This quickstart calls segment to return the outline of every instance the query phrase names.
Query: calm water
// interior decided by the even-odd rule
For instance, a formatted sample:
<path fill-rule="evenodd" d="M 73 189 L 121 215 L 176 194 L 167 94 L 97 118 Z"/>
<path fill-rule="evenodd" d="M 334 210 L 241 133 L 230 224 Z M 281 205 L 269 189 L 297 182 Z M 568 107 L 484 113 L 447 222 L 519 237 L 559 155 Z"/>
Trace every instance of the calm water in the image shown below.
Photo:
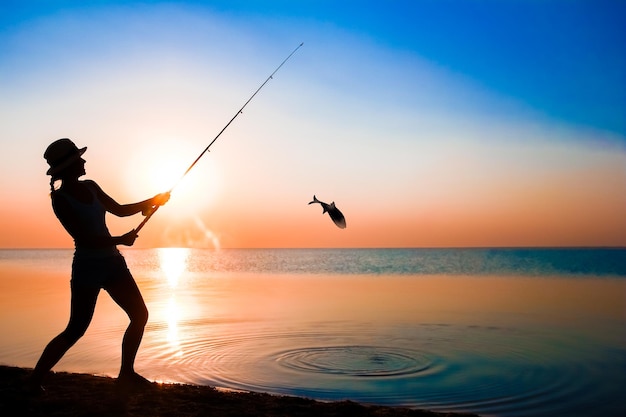
<path fill-rule="evenodd" d="M 186 382 L 331 400 L 348 398 L 361 402 L 505 416 L 624 416 L 626 412 L 626 335 L 626 249 L 326 250 L 238 250 L 134 249 L 123 252 L 142 290 L 151 314 L 136 366 L 147 378 L 163 381 Z M 72 252 L 65 250 L 0 250 L 0 330 L 4 336 L 0 342 L 0 363 L 32 368 L 45 344 L 65 326 L 68 314 L 69 292 L 68 281 Z M 119 347 L 127 319 L 103 292 L 93 322 L 86 335 L 54 369 L 116 375 L 119 364 Z"/>

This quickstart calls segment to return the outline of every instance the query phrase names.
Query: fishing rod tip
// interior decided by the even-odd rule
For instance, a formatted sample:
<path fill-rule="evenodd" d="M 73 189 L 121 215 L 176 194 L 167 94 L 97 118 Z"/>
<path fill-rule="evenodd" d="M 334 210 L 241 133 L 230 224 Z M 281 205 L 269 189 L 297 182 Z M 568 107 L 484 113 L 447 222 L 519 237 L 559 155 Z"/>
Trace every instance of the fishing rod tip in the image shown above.
<path fill-rule="evenodd" d="M 299 47 L 303 46 L 304 42 L 302 42 L 299 46 L 301 46 Z"/>

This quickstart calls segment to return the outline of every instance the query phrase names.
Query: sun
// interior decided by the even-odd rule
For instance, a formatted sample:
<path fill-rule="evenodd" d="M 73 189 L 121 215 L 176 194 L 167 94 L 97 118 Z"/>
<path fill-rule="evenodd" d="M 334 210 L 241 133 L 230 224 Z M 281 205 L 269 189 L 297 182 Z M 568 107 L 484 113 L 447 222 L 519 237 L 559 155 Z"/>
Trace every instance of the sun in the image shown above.
<path fill-rule="evenodd" d="M 160 142 L 158 146 L 154 146 L 147 154 L 145 160 L 144 180 L 152 187 L 164 190 L 169 190 L 175 187 L 181 189 L 184 185 L 183 180 L 187 169 L 196 156 L 193 151 L 184 141 L 170 140 Z M 198 169 L 203 168 L 198 165 Z"/>
<path fill-rule="evenodd" d="M 149 183 L 150 188 L 165 190 L 170 190 L 182 181 L 182 179 L 184 172 L 184 160 L 170 156 L 166 159 L 158 160 L 155 159 L 151 164 L 150 168 L 144 172 L 148 175 L 144 180 Z"/>
<path fill-rule="evenodd" d="M 148 195 L 171 191 L 171 197 L 166 206 L 169 210 L 163 210 L 182 214 L 191 214 L 199 211 L 214 203 L 221 185 L 217 163 L 209 154 L 205 154 L 187 174 L 186 171 L 198 156 L 202 149 L 195 149 L 183 140 L 169 139 L 156 141 L 149 148 L 142 151 L 141 159 L 132 160 L 130 169 L 133 173 L 133 177 L 142 189 Z"/>

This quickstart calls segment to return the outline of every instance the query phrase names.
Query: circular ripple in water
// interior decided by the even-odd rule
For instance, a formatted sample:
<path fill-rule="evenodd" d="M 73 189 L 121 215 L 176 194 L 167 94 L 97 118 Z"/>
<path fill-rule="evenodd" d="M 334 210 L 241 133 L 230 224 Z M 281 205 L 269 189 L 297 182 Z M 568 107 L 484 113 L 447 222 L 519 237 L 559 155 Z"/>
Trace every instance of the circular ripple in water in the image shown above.
<path fill-rule="evenodd" d="M 624 351 L 597 350 L 593 343 L 587 344 L 571 335 L 515 329 L 452 325 L 426 325 L 389 327 L 376 330 L 361 323 L 287 327 L 279 326 L 261 326 L 254 322 L 203 323 L 193 322 L 178 326 L 179 337 L 175 348 L 166 346 L 158 335 L 166 336 L 167 327 L 149 333 L 143 346 L 143 367 L 151 369 L 155 378 L 174 378 L 179 381 L 243 390 L 302 396 L 324 400 L 346 399 L 373 404 L 396 405 L 447 411 L 471 411 L 479 414 L 511 417 L 555 415 L 584 416 L 586 411 L 602 406 L 603 415 L 622 415 L 623 405 L 616 400 L 619 387 L 624 386 L 624 375 L 618 371 L 626 364 Z"/>
<path fill-rule="evenodd" d="M 382 377 L 406 375 L 418 373 L 431 368 L 432 361 L 426 356 L 417 352 L 387 347 L 369 346 L 330 346 L 328 347 L 316 347 L 302 348 L 281 352 L 275 356 L 276 362 L 283 366 L 297 371 L 321 373 L 326 375 L 335 374 L 356 377 Z"/>

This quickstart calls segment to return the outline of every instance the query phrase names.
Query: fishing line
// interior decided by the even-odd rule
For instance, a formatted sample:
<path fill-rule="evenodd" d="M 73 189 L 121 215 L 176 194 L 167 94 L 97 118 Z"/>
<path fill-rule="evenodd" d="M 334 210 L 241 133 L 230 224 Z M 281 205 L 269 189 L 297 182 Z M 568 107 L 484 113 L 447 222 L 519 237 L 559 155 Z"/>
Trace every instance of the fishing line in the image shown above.
<path fill-rule="evenodd" d="M 171 193 L 175 188 L 202 157 L 206 153 L 207 153 L 212 145 L 229 126 L 243 111 L 243 110 L 261 89 L 272 79 L 274 75 L 291 57 L 299 48 L 303 46 L 303 43 L 302 43 L 296 47 L 255 91 L 245 103 L 235 114 L 230 120 L 190 165 L 183 174 L 170 189 L 168 192 Z M 161 206 L 154 206 L 134 231 L 138 233 L 159 208 Z"/>

